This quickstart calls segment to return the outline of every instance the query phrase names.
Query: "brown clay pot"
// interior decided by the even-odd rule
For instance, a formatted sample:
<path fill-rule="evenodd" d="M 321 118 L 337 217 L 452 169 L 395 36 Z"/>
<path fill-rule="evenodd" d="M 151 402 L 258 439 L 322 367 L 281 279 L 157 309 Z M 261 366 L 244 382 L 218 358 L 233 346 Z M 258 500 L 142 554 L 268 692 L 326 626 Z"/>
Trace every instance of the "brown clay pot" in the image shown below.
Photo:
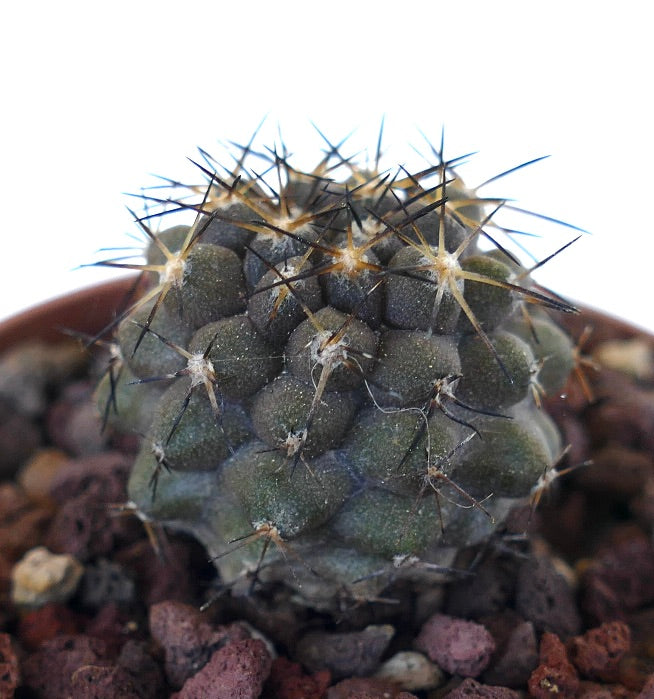
<path fill-rule="evenodd" d="M 92 286 L 35 306 L 0 323 L 0 353 L 22 340 L 35 339 L 52 342 L 63 338 L 62 331 L 67 330 L 93 335 L 111 322 L 136 282 L 136 278 L 128 277 Z"/>
<path fill-rule="evenodd" d="M 635 695 L 646 685 L 654 690 L 654 652 L 654 634 L 649 629 L 654 600 L 648 601 L 652 590 L 645 583 L 654 576 L 642 572 L 648 570 L 651 547 L 644 532 L 654 521 L 654 504 L 636 494 L 631 496 L 642 512 L 625 527 L 624 522 L 605 522 L 612 513 L 595 502 L 605 503 L 612 495 L 605 483 L 576 481 L 573 473 L 572 486 L 556 504 L 539 508 L 540 528 L 536 530 L 536 540 L 542 544 L 532 552 L 542 557 L 544 550 L 572 574 L 578 576 L 586 587 L 586 608 L 581 607 L 588 620 L 583 628 L 597 627 L 608 618 L 618 617 L 623 628 L 630 626 L 633 639 L 630 654 L 610 682 L 620 683 Z M 0 352 L 24 340 L 38 339 L 50 342 L 62 338 L 62 329 L 71 329 L 90 335 L 96 334 L 116 317 L 116 310 L 124 306 L 136 278 L 126 278 L 88 288 L 35 307 L 0 324 Z M 583 399 L 573 408 L 554 397 L 549 403 L 565 434 L 580 434 L 587 440 L 578 450 L 587 449 L 591 456 L 599 454 L 608 463 L 607 474 L 625 467 L 624 461 L 654 464 L 654 449 L 647 446 L 647 429 L 639 428 L 639 444 L 622 443 L 637 432 L 627 430 L 613 442 L 608 422 L 602 416 L 603 406 L 582 405 Z M 654 357 L 654 337 L 628 324 L 594 310 L 583 309 L 581 314 L 560 319 L 574 338 L 580 338 L 588 325 L 593 329 L 583 349 L 583 354 L 591 354 L 599 344 L 607 340 L 642 338 L 648 343 Z M 236 610 L 239 615 L 249 608 L 248 617 L 274 641 L 287 645 L 287 652 L 293 658 L 293 637 L 308 621 L 284 616 L 290 607 L 279 610 L 276 606 L 257 609 L 257 602 L 247 602 Z M 358 614 L 370 624 L 375 618 L 367 619 L 366 608 L 352 611 L 346 622 L 352 625 Z M 601 440 L 605 430 L 608 447 L 593 444 L 593 418 Z M 645 383 L 645 396 L 650 395 L 654 404 L 654 379 Z M 643 604 L 629 606 L 628 595 L 641 594 Z M 592 382 L 601 390 L 609 385 L 591 377 Z M 642 481 L 654 482 L 654 467 Z M 234 617 L 234 608 L 224 607 L 222 611 Z M 609 405 L 618 401 L 615 393 L 609 396 Z M 615 561 L 624 579 L 616 578 Z M 396 621 L 399 636 L 407 631 Z M 638 419 L 647 418 L 647 410 L 641 410 Z M 625 497 L 616 503 L 623 511 Z M 604 545 L 595 546 L 601 536 Z M 323 677 L 325 688 L 330 680 Z M 321 624 L 318 618 L 310 624 Z M 607 381 L 612 382 L 609 370 Z"/>

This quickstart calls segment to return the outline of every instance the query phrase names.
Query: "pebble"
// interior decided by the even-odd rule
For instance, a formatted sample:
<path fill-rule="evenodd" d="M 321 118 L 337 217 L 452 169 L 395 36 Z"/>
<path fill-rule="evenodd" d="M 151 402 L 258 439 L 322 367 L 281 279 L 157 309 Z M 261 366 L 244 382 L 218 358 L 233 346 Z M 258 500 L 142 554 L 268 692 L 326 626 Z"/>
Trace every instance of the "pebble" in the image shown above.
<path fill-rule="evenodd" d="M 16 476 L 16 480 L 20 485 L 27 496 L 32 502 L 41 504 L 51 507 L 55 504 L 50 492 L 56 474 L 70 458 L 65 452 L 57 448 L 50 447 L 40 449 L 34 453 L 30 459 L 22 466 Z"/>
<path fill-rule="evenodd" d="M 15 411 L 27 416 L 38 416 L 45 412 L 48 399 L 48 389 L 68 379 L 86 365 L 87 356 L 76 342 L 63 342 L 56 344 L 47 344 L 37 341 L 26 341 L 5 352 L 0 359 L 0 397 L 7 401 Z"/>
<path fill-rule="evenodd" d="M 337 633 L 324 631 L 309 632 L 300 639 L 295 650 L 295 659 L 311 672 L 315 672 L 326 669 L 330 671 L 334 679 L 338 680 L 352 676 L 365 676 L 374 673 L 379 667 L 382 656 L 395 633 L 395 629 L 390 625 L 370 625 L 363 630 Z"/>
<path fill-rule="evenodd" d="M 557 572 L 549 557 L 535 557 L 523 562 L 518 570 L 515 605 L 515 609 L 523 618 L 532 622 L 537 631 L 548 631 L 565 638 L 579 633 L 582 625 L 573 592 L 562 575 Z"/>
<path fill-rule="evenodd" d="M 484 618 L 483 622 L 495 640 L 497 649 L 488 668 L 481 677 L 486 684 L 506 686 L 512 688 L 520 688 L 525 686 L 532 672 L 537 666 L 539 661 L 537 636 L 532 622 L 523 619 L 517 615 L 511 615 L 509 611 L 491 618 Z"/>
<path fill-rule="evenodd" d="M 14 567 L 11 574 L 12 583 L 11 598 L 14 604 L 21 606 L 38 607 L 50 602 L 65 602 L 74 594 L 83 575 L 84 568 L 73 556 L 53 554 L 44 547 L 40 546 L 29 551 Z"/>
<path fill-rule="evenodd" d="M 229 643 L 213 653 L 207 663 L 194 675 L 185 682 L 181 690 L 173 695 L 170 699 L 202 699 L 210 697 L 214 699 L 258 699 L 271 669 L 272 661 L 262 641 L 250 638 Z"/>
<path fill-rule="evenodd" d="M 410 691 L 427 690 L 433 689 L 444 683 L 444 673 L 438 666 L 421 653 L 413 651 L 403 651 L 397 653 L 382 664 L 375 674 L 376 678 L 383 679 L 393 682 L 404 690 Z"/>
<path fill-rule="evenodd" d="M 414 643 L 417 649 L 425 652 L 429 658 L 450 674 L 457 674 L 463 677 L 477 677 L 486 669 L 495 650 L 495 642 L 486 628 L 480 624 L 441 614 L 434 614 L 423 626 Z"/>
<path fill-rule="evenodd" d="M 79 589 L 79 599 L 81 606 L 87 609 L 97 609 L 109 602 L 115 602 L 125 606 L 135 602 L 136 593 L 134 582 L 122 566 L 118 563 L 102 558 L 96 562 L 86 565 Z"/>
<path fill-rule="evenodd" d="M 593 359 L 604 367 L 622 372 L 642 381 L 654 379 L 654 352 L 650 342 L 642 338 L 634 338 L 629 340 L 608 340 L 597 345 L 593 353 Z"/>
<path fill-rule="evenodd" d="M 474 619 L 493 614 L 506 608 L 513 598 L 515 592 L 516 560 L 496 556 L 486 558 L 475 569 L 473 576 L 448 585 L 445 607 L 446 613 L 452 616 Z"/>

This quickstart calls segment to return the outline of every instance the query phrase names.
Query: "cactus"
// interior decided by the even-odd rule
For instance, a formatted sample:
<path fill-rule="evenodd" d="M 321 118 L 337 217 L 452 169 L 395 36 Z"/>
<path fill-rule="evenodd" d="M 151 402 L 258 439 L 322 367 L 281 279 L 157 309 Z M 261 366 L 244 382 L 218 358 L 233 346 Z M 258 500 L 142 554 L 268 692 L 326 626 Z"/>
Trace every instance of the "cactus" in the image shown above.
<path fill-rule="evenodd" d="M 205 546 L 226 586 L 244 590 L 254 582 L 280 581 L 294 588 L 304 603 L 328 610 L 344 597 L 372 600 L 395 578 L 420 580 L 450 565 L 457 550 L 489 539 L 512 507 L 525 501 L 563 450 L 558 431 L 540 407 L 540 395 L 560 391 L 574 362 L 574 345 L 553 321 L 553 312 L 573 312 L 571 305 L 532 283 L 528 270 L 497 241 L 496 211 L 507 202 L 479 198 L 442 159 L 420 173 L 385 173 L 360 167 L 333 146 L 311 172 L 300 172 L 275 151 L 257 156 L 249 145 L 241 148 L 235 168 L 226 171 L 206 156 L 201 187 L 171 182 L 172 196 L 145 199 L 163 204 L 162 220 L 171 207 L 194 212 L 194 222 L 153 231 L 150 216 L 138 219 L 148 241 L 144 263 L 106 260 L 99 264 L 139 269 L 148 277 L 148 289 L 119 320 L 112 371 L 98 388 L 99 409 L 117 429 L 137 429 L 144 437 L 128 483 L 129 505 L 143 520 L 191 533 Z M 273 180 L 257 175 L 248 161 L 264 158 Z"/>

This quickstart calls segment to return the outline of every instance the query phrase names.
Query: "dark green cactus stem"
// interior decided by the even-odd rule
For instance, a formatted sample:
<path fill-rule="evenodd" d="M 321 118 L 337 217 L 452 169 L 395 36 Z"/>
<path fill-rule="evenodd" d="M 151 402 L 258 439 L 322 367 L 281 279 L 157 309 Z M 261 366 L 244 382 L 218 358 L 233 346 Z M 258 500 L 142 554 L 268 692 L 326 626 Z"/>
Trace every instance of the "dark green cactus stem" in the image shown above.
<path fill-rule="evenodd" d="M 560 437 L 541 406 L 543 396 L 561 392 L 575 361 L 573 342 L 555 323 L 555 313 L 575 310 L 558 297 L 532 284 L 530 272 L 505 250 L 512 238 L 496 221 L 504 201 L 479 199 L 445 161 L 414 173 L 370 170 L 333 148 L 310 173 L 297 170 L 273 149 L 254 152 L 248 147 L 235 154 L 236 168 L 215 173 L 199 168 L 204 184 L 171 185 L 170 203 L 192 215 L 188 223 L 157 231 L 150 215 L 138 223 L 147 234 L 146 263 L 104 260 L 105 265 L 140 269 L 150 277 L 149 287 L 118 323 L 113 371 L 98 386 L 98 406 L 115 430 L 136 430 L 144 439 L 129 481 L 129 506 L 144 520 L 192 533 L 206 546 L 226 586 L 247 591 L 253 582 L 282 582 L 296 589 L 304 603 L 335 609 L 341 596 L 374 600 L 392 579 L 427 579 L 433 566 L 448 565 L 457 549 L 493 538 L 510 508 L 527 503 L 542 474 L 556 463 L 562 449 Z"/>

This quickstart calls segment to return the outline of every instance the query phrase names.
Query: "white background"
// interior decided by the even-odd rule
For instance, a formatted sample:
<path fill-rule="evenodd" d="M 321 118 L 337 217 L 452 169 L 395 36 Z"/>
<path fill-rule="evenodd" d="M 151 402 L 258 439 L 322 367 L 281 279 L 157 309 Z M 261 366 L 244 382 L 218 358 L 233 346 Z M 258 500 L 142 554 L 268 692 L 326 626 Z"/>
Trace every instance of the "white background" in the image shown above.
<path fill-rule="evenodd" d="M 173 2 L 14 2 L 1 16 L 0 188 L 2 195 L 2 272 L 0 276 L 0 318 L 65 291 L 117 275 L 115 271 L 76 266 L 108 256 L 98 248 L 130 245 L 137 230 L 124 206 L 139 204 L 121 195 L 155 182 L 150 173 L 194 180 L 187 156 L 196 156 L 196 145 L 220 153 L 219 140 L 245 141 L 263 116 L 269 115 L 260 141 L 270 143 L 277 138 L 277 122 L 299 165 L 312 165 L 323 144 L 309 123 L 312 119 L 335 142 L 357 127 L 350 151 L 374 145 L 381 115 L 386 114 L 387 165 L 425 166 L 409 145 L 427 152 L 420 128 L 437 144 L 444 124 L 446 157 L 480 152 L 460 173 L 472 186 L 505 169 L 540 155 L 553 156 L 497 183 L 481 193 L 515 198 L 519 205 L 562 219 L 591 232 L 541 270 L 536 279 L 571 299 L 600 308 L 654 330 L 651 287 L 654 246 L 652 180 L 654 111 L 652 93 L 653 54 L 647 2 L 389 2 Z M 545 236 L 528 247 L 544 257 L 574 236 L 571 230 L 521 222 Z"/>

